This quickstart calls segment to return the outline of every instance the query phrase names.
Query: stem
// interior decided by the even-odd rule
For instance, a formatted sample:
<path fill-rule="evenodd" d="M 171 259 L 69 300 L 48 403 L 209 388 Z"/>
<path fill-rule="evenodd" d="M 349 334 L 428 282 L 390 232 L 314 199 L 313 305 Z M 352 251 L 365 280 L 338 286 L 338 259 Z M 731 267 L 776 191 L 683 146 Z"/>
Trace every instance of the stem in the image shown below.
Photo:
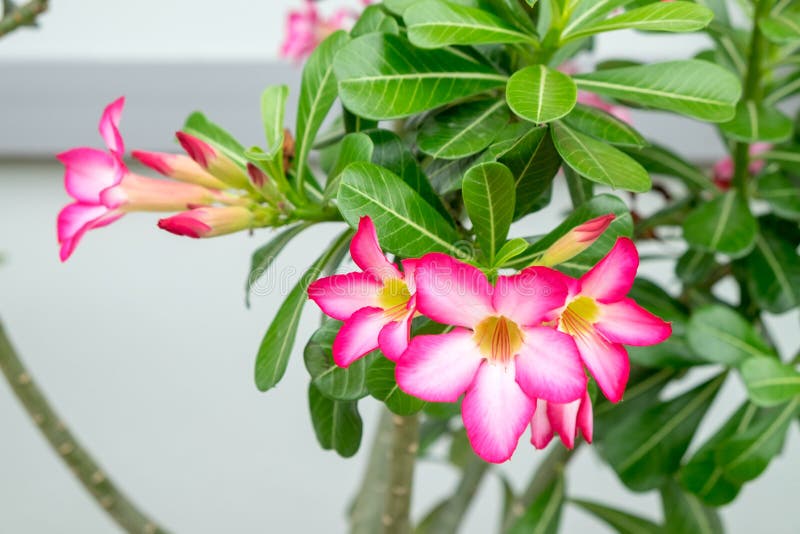
<path fill-rule="evenodd" d="M 3 17 L 0 21 L 0 38 L 21 26 L 26 25 L 33 24 L 37 16 L 47 10 L 48 6 L 48 0 L 33 0 L 19 7 L 13 8 L 4 13 Z M 7 2 L 3 3 L 8 6 Z"/>
<path fill-rule="evenodd" d="M 578 207 L 585 203 L 593 196 L 591 183 L 583 178 L 565 164 L 562 167 L 568 188 L 571 201 L 574 208 Z"/>
<path fill-rule="evenodd" d="M 69 468 L 99 505 L 127 532 L 139 534 L 167 533 L 137 508 L 114 484 L 87 451 L 78 442 L 49 404 L 18 357 L 0 323 L 0 366 L 13 392 L 57 454 Z"/>
<path fill-rule="evenodd" d="M 463 470 L 462 476 L 452 496 L 447 499 L 444 509 L 439 512 L 436 521 L 427 527 L 426 531 L 438 534 L 456 534 L 479 487 L 490 467 L 488 463 L 473 454 Z"/>
<path fill-rule="evenodd" d="M 419 415 L 407 416 L 399 416 L 395 415 L 392 420 L 393 424 L 393 440 L 389 456 L 389 490 L 386 496 L 385 508 L 382 520 L 384 534 L 409 534 L 411 530 L 410 515 L 410 506 L 414 467 L 418 448 L 419 428 Z"/>
<path fill-rule="evenodd" d="M 372 446 L 366 471 L 350 512 L 350 534 L 372 534 L 380 531 L 384 505 L 388 493 L 389 479 L 388 467 L 390 450 L 392 446 L 393 428 L 393 414 L 384 407 L 381 416 Z"/>

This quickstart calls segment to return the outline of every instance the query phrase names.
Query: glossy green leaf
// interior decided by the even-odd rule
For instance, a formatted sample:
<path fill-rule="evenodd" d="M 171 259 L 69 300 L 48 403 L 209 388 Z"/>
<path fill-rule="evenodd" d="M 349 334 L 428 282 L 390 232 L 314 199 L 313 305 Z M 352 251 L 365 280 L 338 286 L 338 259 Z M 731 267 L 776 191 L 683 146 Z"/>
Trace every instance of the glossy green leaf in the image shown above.
<path fill-rule="evenodd" d="M 509 262 L 513 259 L 522 254 L 528 249 L 529 244 L 524 238 L 514 238 L 505 243 L 496 254 L 495 263 L 497 265 L 503 265 Z"/>
<path fill-rule="evenodd" d="M 366 383 L 369 394 L 384 403 L 390 411 L 398 415 L 411 415 L 420 411 L 425 406 L 425 401 L 409 395 L 402 391 L 397 384 L 395 378 L 395 363 L 384 357 L 377 357 L 367 370 Z"/>
<path fill-rule="evenodd" d="M 445 195 L 460 190 L 464 172 L 481 159 L 477 156 L 472 156 L 455 160 L 430 160 L 424 169 L 429 178 L 432 187 L 441 195 Z"/>
<path fill-rule="evenodd" d="M 331 168 L 328 172 L 328 180 L 325 185 L 324 197 L 329 198 L 334 197 L 338 190 L 339 180 L 341 174 L 347 166 L 355 162 L 364 161 L 368 162 L 372 159 L 374 148 L 373 142 L 368 135 L 359 132 L 347 134 L 343 137 L 338 150 L 338 154 Z"/>
<path fill-rule="evenodd" d="M 674 473 L 678 471 L 682 459 L 700 423 L 724 380 L 725 375 L 721 375 L 673 399 L 659 403 L 645 410 L 640 417 L 626 419 L 609 431 L 600 446 L 600 452 L 627 486 L 636 491 L 645 491 L 659 487 Z"/>
<path fill-rule="evenodd" d="M 324 120 L 337 97 L 337 86 L 333 71 L 334 56 L 351 40 L 345 31 L 338 31 L 328 36 L 311 54 L 304 65 L 299 98 L 296 126 L 296 155 L 295 159 L 296 173 L 296 180 L 298 185 L 304 184 L 310 172 L 308 164 L 308 157 L 317 134 Z"/>
<path fill-rule="evenodd" d="M 246 149 L 228 132 L 218 125 L 209 120 L 202 112 L 193 112 L 186 120 L 182 129 L 183 131 L 210 143 L 221 150 L 231 159 L 242 167 L 246 166 L 246 160 L 243 155 Z"/>
<path fill-rule="evenodd" d="M 420 50 L 397 35 L 372 33 L 353 40 L 338 53 L 333 66 L 339 83 L 339 95 L 348 109 L 366 118 L 379 120 L 403 117 L 424 111 L 504 85 L 507 78 L 487 67 L 447 50 Z"/>
<path fill-rule="evenodd" d="M 561 34 L 569 34 L 575 32 L 577 28 L 585 26 L 596 20 L 603 19 L 609 14 L 616 10 L 632 2 L 634 0 L 580 0 L 571 11 L 570 19 Z"/>
<path fill-rule="evenodd" d="M 758 21 L 761 30 L 766 38 L 775 43 L 781 44 L 794 43 L 800 41 L 800 11 L 796 10 L 786 10 L 779 13 L 773 13 L 766 17 Z"/>
<path fill-rule="evenodd" d="M 479 152 L 491 144 L 509 120 L 509 112 L 503 100 L 482 99 L 455 106 L 429 118 L 422 124 L 417 136 L 417 145 L 421 151 L 435 158 L 446 159 L 462 158 Z"/>
<path fill-rule="evenodd" d="M 250 269 L 247 278 L 245 286 L 245 301 L 247 306 L 250 307 L 250 295 L 253 288 L 264 275 L 285 246 L 302 231 L 311 225 L 308 223 L 303 223 L 285 229 L 273 237 L 269 242 L 255 250 L 252 256 Z"/>
<path fill-rule="evenodd" d="M 692 2 L 678 1 L 666 3 L 655 3 L 627 11 L 619 15 L 581 26 L 570 33 L 566 32 L 562 33 L 562 43 L 600 33 L 605 32 L 626 29 L 635 29 L 645 31 L 676 32 L 688 32 L 702 29 L 710 23 L 713 18 L 713 12 L 707 8 Z"/>
<path fill-rule="evenodd" d="M 797 248 L 800 243 L 800 232 L 788 226 L 786 222 L 773 216 L 764 216 L 759 219 L 760 232 L 756 237 L 755 246 L 745 260 L 748 284 L 754 299 L 763 309 L 775 313 L 783 313 L 800 305 L 800 257 L 797 252 Z"/>
<path fill-rule="evenodd" d="M 323 395 L 312 383 L 309 387 L 308 396 L 312 422 L 317 439 L 323 449 L 334 450 L 343 457 L 351 457 L 357 452 L 360 445 L 363 428 L 363 424 L 357 408 L 357 403 L 353 401 L 341 401 L 333 400 Z"/>
<path fill-rule="evenodd" d="M 740 368 L 741 375 L 747 389 L 750 400 L 757 405 L 767 407 L 785 403 L 800 395 L 800 373 L 792 367 L 772 358 L 755 357 L 745 360 Z"/>
<path fill-rule="evenodd" d="M 613 187 L 636 192 L 644 192 L 649 190 L 651 186 L 650 178 L 645 169 L 626 154 L 611 146 L 579 132 L 573 129 L 562 122 L 557 122 L 552 127 L 552 134 L 555 147 L 567 165 L 580 175 L 592 181 Z"/>
<path fill-rule="evenodd" d="M 261 108 L 262 118 L 269 155 L 273 155 L 282 150 L 284 139 L 284 120 L 285 106 L 289 91 L 288 86 L 284 85 L 273 85 L 266 88 L 263 92 L 261 98 Z"/>
<path fill-rule="evenodd" d="M 533 42 L 537 40 L 531 35 L 527 34 L 487 11 L 438 0 L 423 0 L 413 4 L 402 13 L 407 28 L 409 40 L 415 45 L 421 48 L 435 48 L 451 45 L 473 45 L 499 43 L 516 43 Z"/>
<path fill-rule="evenodd" d="M 698 167 L 684 160 L 664 147 L 657 145 L 653 145 L 645 147 L 625 150 L 629 155 L 643 166 L 650 173 L 676 177 L 685 183 L 690 189 L 717 192 L 717 188 L 710 178 L 703 173 Z"/>
<path fill-rule="evenodd" d="M 713 253 L 690 248 L 680 257 L 675 267 L 675 271 L 679 279 L 686 284 L 695 284 L 706 279 L 714 269 L 718 266 Z"/>
<path fill-rule="evenodd" d="M 648 519 L 614 508 L 598 503 L 580 499 L 571 499 L 569 502 L 575 504 L 613 528 L 618 534 L 663 534 L 661 526 Z"/>
<path fill-rule="evenodd" d="M 775 213 L 781 217 L 796 220 L 800 220 L 800 185 L 796 181 L 785 176 L 779 173 L 771 173 L 760 177 L 756 183 L 756 195 L 767 202 Z"/>
<path fill-rule="evenodd" d="M 688 533 L 705 534 L 724 534 L 723 526 L 716 510 L 703 504 L 695 495 L 685 492 L 683 488 L 673 480 L 669 480 L 661 489 L 661 496 L 665 523 L 663 534 L 684 534 Z"/>
<path fill-rule="evenodd" d="M 572 128 L 578 131 L 615 145 L 631 147 L 643 147 L 649 144 L 635 129 L 625 122 L 598 108 L 581 104 L 577 104 L 568 115 L 564 118 L 564 122 Z"/>
<path fill-rule="evenodd" d="M 312 282 L 318 278 L 328 264 L 337 254 L 341 249 L 346 247 L 353 233 L 349 230 L 340 235 L 319 257 L 303 275 L 281 305 L 263 338 L 257 354 L 255 369 L 255 381 L 259 390 L 266 391 L 277 385 L 285 373 L 294 343 L 303 308 L 308 299 L 307 288 Z"/>
<path fill-rule="evenodd" d="M 311 377 L 313 385 L 325 396 L 334 400 L 357 400 L 367 395 L 366 380 L 366 372 L 368 367 L 377 356 L 375 352 L 358 359 L 345 369 L 334 364 L 332 353 L 332 344 L 343 323 L 335 320 L 325 320 L 322 325 L 311 337 L 305 347 L 304 356 L 305 365 Z"/>
<path fill-rule="evenodd" d="M 539 495 L 520 518 L 516 521 L 508 531 L 508 534 L 557 534 L 565 496 L 563 476 L 558 476 Z"/>
<path fill-rule="evenodd" d="M 506 90 L 506 101 L 514 113 L 522 118 L 535 123 L 546 123 L 562 117 L 571 111 L 577 101 L 577 89 L 574 82 L 568 75 L 542 65 L 534 65 L 518 70 L 509 78 Z"/>
<path fill-rule="evenodd" d="M 363 11 L 351 30 L 350 34 L 353 38 L 375 32 L 399 34 L 399 26 L 395 18 L 386 13 L 382 6 L 378 5 L 368 5 Z"/>
<path fill-rule="evenodd" d="M 376 227 L 381 244 L 386 250 L 404 257 L 418 257 L 430 252 L 438 251 L 457 256 L 462 254 L 454 245 L 460 238 L 446 220 L 417 193 L 397 176 L 384 168 L 369 163 L 359 162 L 351 165 L 342 173 L 338 196 L 338 208 L 351 226 L 356 227 L 361 217 L 367 215 L 371 217 Z"/>
<path fill-rule="evenodd" d="M 719 127 L 728 138 L 738 141 L 747 142 L 770 142 L 777 143 L 788 139 L 792 136 L 793 126 L 791 119 L 774 107 L 763 105 L 758 105 L 752 100 L 740 102 L 736 109 L 736 114 L 731 121 L 720 124 Z"/>
<path fill-rule="evenodd" d="M 774 105 L 779 103 L 784 100 L 800 94 L 800 71 L 796 71 L 784 77 L 781 77 L 766 86 L 766 95 L 763 102 L 768 105 Z"/>
<path fill-rule="evenodd" d="M 800 145 L 792 144 L 774 148 L 758 155 L 758 158 L 766 161 L 779 163 L 784 169 L 796 175 L 800 175 Z"/>
<path fill-rule="evenodd" d="M 751 213 L 747 203 L 737 191 L 730 191 L 708 202 L 703 203 L 693 210 L 686 218 L 683 225 L 683 231 L 684 237 L 690 245 L 705 251 L 723 253 L 733 257 L 740 257 L 747 254 L 753 247 L 758 229 L 756 221 Z"/>
<path fill-rule="evenodd" d="M 692 314 L 688 327 L 688 341 L 693 350 L 702 358 L 708 362 L 725 364 L 731 366 L 737 366 L 750 357 L 775 357 L 774 352 L 749 323 L 735 311 L 727 306 L 712 304 L 699 309 Z"/>
<path fill-rule="evenodd" d="M 508 168 L 501 164 L 492 162 L 480 164 L 471 168 L 465 174 L 462 185 L 462 191 L 464 203 L 476 234 L 477 240 L 487 258 L 490 265 L 494 265 L 495 254 L 504 243 L 513 218 L 515 187 L 514 180 Z"/>
<path fill-rule="evenodd" d="M 573 77 L 579 89 L 626 100 L 643 106 L 671 111 L 710 122 L 723 122 L 731 119 L 735 113 L 735 106 L 741 96 L 741 87 L 736 76 L 725 68 L 703 61 L 693 60 L 667 62 L 605 70 L 579 75 Z"/>

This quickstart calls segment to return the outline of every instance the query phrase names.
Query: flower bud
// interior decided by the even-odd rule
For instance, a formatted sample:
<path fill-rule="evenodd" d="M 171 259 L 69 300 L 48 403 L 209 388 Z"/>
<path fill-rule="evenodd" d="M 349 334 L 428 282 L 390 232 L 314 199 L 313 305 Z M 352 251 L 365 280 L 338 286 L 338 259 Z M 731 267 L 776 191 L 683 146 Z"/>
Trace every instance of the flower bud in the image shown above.
<path fill-rule="evenodd" d="M 158 227 L 174 234 L 197 238 L 211 237 L 233 233 L 252 228 L 254 221 L 254 213 L 246 208 L 242 207 L 202 207 L 189 210 L 170 217 L 159 220 Z"/>
<path fill-rule="evenodd" d="M 194 206 L 211 204 L 222 199 L 222 193 L 198 185 L 151 178 L 130 173 L 125 175 L 119 183 L 102 191 L 100 195 L 100 202 L 109 209 L 117 209 L 128 212 L 135 211 L 179 211 Z"/>
<path fill-rule="evenodd" d="M 250 182 L 255 189 L 260 192 L 269 203 L 276 206 L 283 200 L 283 196 L 279 191 L 274 181 L 261 169 L 252 163 L 248 163 L 247 168 L 248 174 L 250 178 Z"/>
<path fill-rule="evenodd" d="M 249 179 L 242 170 L 226 155 L 211 145 L 202 140 L 187 133 L 179 131 L 176 135 L 181 145 L 190 157 L 202 167 L 215 177 L 233 187 L 240 189 L 249 189 Z"/>
<path fill-rule="evenodd" d="M 229 187 L 226 183 L 213 176 L 191 158 L 185 155 L 133 150 L 132 154 L 139 162 L 165 176 L 184 182 L 192 183 L 206 187 L 223 190 Z"/>
<path fill-rule="evenodd" d="M 615 214 L 608 214 L 587 221 L 576 227 L 560 238 L 547 249 L 542 256 L 535 264 L 550 267 L 564 262 L 576 256 L 591 246 L 603 233 L 615 218 Z"/>

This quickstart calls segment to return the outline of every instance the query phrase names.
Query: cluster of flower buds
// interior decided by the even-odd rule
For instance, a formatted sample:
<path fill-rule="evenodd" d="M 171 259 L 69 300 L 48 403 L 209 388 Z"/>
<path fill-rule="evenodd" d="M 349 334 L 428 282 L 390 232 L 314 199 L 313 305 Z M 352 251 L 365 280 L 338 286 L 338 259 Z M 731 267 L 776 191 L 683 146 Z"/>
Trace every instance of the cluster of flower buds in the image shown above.
<path fill-rule="evenodd" d="M 119 98 L 104 109 L 98 128 L 108 150 L 81 147 L 69 150 L 56 156 L 65 166 L 65 188 L 74 201 L 59 212 L 57 227 L 61 261 L 68 259 L 87 230 L 108 225 L 130 211 L 181 212 L 160 220 L 157 226 L 170 232 L 195 238 L 216 236 L 254 228 L 278 225 L 292 207 L 277 190 L 271 179 L 260 169 L 251 164 L 246 171 L 217 147 L 187 132 L 177 132 L 177 138 L 188 155 L 140 151 L 133 151 L 131 155 L 144 165 L 170 179 L 159 179 L 133 173 L 124 162 L 125 148 L 118 127 L 125 99 Z"/>
<path fill-rule="evenodd" d="M 610 402 L 621 401 L 629 374 L 629 361 L 624 345 L 653 345 L 666 339 L 671 333 L 671 326 L 627 298 L 638 267 L 638 253 L 632 241 L 621 237 L 605 257 L 578 280 L 543 265 L 533 265 L 511 276 L 502 275 L 492 284 L 481 269 L 442 253 L 430 253 L 418 259 L 402 260 L 402 271 L 382 254 L 372 220 L 363 217 L 349 249 L 360 271 L 315 280 L 308 289 L 309 295 L 328 316 L 344 322 L 332 346 L 334 362 L 343 368 L 379 347 L 386 357 L 396 362 L 396 381 L 403 391 L 429 402 L 457 402 L 463 393 L 462 420 L 475 453 L 489 462 L 502 462 L 511 457 L 525 428 L 531 426 L 531 444 L 543 449 L 557 432 L 566 446 L 572 448 L 579 431 L 588 442 L 592 440 L 592 409 L 586 369 Z M 603 233 L 613 218 L 613 214 L 585 222 L 552 245 L 539 260 L 551 266 L 567 260 L 585 250 Z M 411 336 L 412 318 L 420 315 L 448 327 L 440 334 Z"/>

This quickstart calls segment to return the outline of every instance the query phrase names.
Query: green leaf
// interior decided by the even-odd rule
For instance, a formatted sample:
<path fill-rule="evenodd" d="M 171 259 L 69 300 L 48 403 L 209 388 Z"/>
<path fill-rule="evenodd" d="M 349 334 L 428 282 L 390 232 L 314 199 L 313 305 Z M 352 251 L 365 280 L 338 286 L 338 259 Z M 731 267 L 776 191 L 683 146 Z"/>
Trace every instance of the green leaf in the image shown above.
<path fill-rule="evenodd" d="M 399 34 L 399 26 L 396 19 L 386 13 L 382 6 L 378 5 L 368 5 L 363 11 L 351 30 L 350 34 L 353 38 L 375 32 L 397 34 Z"/>
<path fill-rule="evenodd" d="M 731 139 L 744 142 L 780 142 L 788 139 L 792 136 L 793 126 L 791 119 L 775 108 L 767 105 L 759 105 L 750 100 L 740 102 L 736 109 L 736 114 L 733 119 L 719 125 L 724 134 Z"/>
<path fill-rule="evenodd" d="M 446 159 L 457 159 L 477 153 L 489 146 L 508 121 L 510 113 L 503 100 L 489 99 L 482 99 L 455 106 L 429 118 L 422 124 L 417 136 L 417 145 L 421 151 L 435 158 Z"/>
<path fill-rule="evenodd" d="M 243 155 L 246 149 L 229 133 L 221 127 L 211 121 L 202 112 L 193 112 L 186 120 L 182 130 L 211 144 L 220 149 L 230 158 L 242 167 L 246 166 L 246 160 Z"/>
<path fill-rule="evenodd" d="M 507 79 L 493 70 L 447 50 L 420 50 L 400 37 L 389 34 L 378 34 L 374 33 L 354 39 L 337 54 L 334 67 L 339 84 L 339 96 L 348 109 L 365 118 L 379 120 L 405 117 L 427 110 L 504 85 Z"/>
<path fill-rule="evenodd" d="M 577 88 L 571 78 L 567 75 L 543 65 L 534 65 L 518 70 L 509 78 L 506 90 L 506 99 L 513 112 L 522 118 L 535 123 L 546 123 L 562 117 L 571 111 L 577 101 Z"/>
<path fill-rule="evenodd" d="M 398 415 L 411 415 L 420 411 L 425 406 L 425 401 L 409 395 L 402 391 L 397 384 L 395 378 L 395 370 L 396 364 L 384 357 L 377 357 L 367 370 L 366 383 L 370 395 L 384 403 L 390 411 Z"/>
<path fill-rule="evenodd" d="M 646 491 L 659 487 L 680 468 L 680 463 L 700 423 L 724 380 L 725 375 L 721 375 L 673 399 L 659 403 L 645 410 L 640 417 L 625 419 L 608 432 L 600 446 L 600 453 L 615 470 L 624 484 L 635 491 Z"/>
<path fill-rule="evenodd" d="M 685 330 L 685 324 L 688 319 L 687 308 L 659 285 L 645 278 L 637 277 L 629 294 L 637 303 L 652 313 L 664 319 L 673 323 L 673 333 L 683 333 Z"/>
<path fill-rule="evenodd" d="M 534 501 L 525 512 L 513 525 L 508 531 L 508 534 L 557 534 L 565 495 L 564 490 L 564 481 L 563 476 L 558 476 Z"/>
<path fill-rule="evenodd" d="M 573 228 L 591 219 L 611 213 L 615 214 L 616 218 L 606 230 L 591 247 L 567 262 L 559 265 L 559 269 L 563 270 L 572 276 L 583 274 L 596 264 L 613 246 L 619 236 L 631 236 L 633 229 L 632 219 L 627 205 L 617 197 L 609 194 L 596 195 L 588 202 L 575 209 L 566 219 L 553 230 L 533 243 L 524 254 L 518 256 L 503 266 L 517 269 L 521 269 L 531 264 L 549 247 Z"/>
<path fill-rule="evenodd" d="M 794 180 L 790 179 L 779 173 L 770 173 L 759 178 L 756 184 L 756 195 L 768 203 L 776 215 L 793 220 L 800 220 L 800 187 Z"/>
<path fill-rule="evenodd" d="M 663 534 L 661 526 L 648 519 L 614 508 L 609 507 L 602 504 L 580 499 L 571 499 L 570 502 L 578 506 L 596 517 L 614 529 L 618 534 Z"/>
<path fill-rule="evenodd" d="M 293 346 L 304 305 L 308 299 L 307 288 L 314 280 L 318 278 L 328 264 L 342 248 L 346 247 L 352 235 L 352 231 L 348 230 L 340 235 L 326 251 L 322 253 L 296 284 L 279 308 L 262 341 L 257 354 L 255 369 L 255 380 L 259 391 L 267 391 L 276 385 L 284 375 Z"/>
<path fill-rule="evenodd" d="M 737 191 L 730 191 L 708 202 L 701 204 L 686 217 L 683 226 L 684 237 L 690 245 L 705 251 L 724 253 L 734 258 L 746 255 L 753 247 L 758 229 L 756 221 L 751 213 L 747 203 Z"/>
<path fill-rule="evenodd" d="M 724 534 L 723 526 L 715 509 L 706 506 L 695 496 L 687 493 L 673 480 L 669 480 L 661 489 L 661 494 L 665 523 L 664 534 L 684 534 L 688 533 L 705 534 Z"/>
<path fill-rule="evenodd" d="M 562 35 L 574 32 L 576 28 L 582 27 L 595 20 L 602 19 L 611 12 L 632 2 L 634 0 L 581 0 L 572 9 L 570 18 L 568 23 L 564 28 Z"/>
<path fill-rule="evenodd" d="M 775 313 L 783 313 L 800 305 L 800 257 L 797 252 L 797 247 L 800 242 L 797 231 L 789 230 L 785 222 L 773 216 L 764 216 L 759 219 L 760 231 L 755 240 L 755 246 L 745 260 L 747 281 L 754 299 L 763 309 Z"/>
<path fill-rule="evenodd" d="M 741 375 L 747 389 L 749 397 L 753 403 L 759 406 L 769 407 L 785 403 L 794 398 L 800 396 L 800 373 L 792 367 L 772 358 L 755 357 L 745 360 L 740 369 Z"/>
<path fill-rule="evenodd" d="M 358 162 L 349 166 L 342 174 L 338 197 L 338 206 L 343 216 L 351 226 L 356 227 L 361 217 L 367 215 L 371 217 L 376 227 L 382 245 L 386 250 L 404 257 L 418 257 L 430 252 L 442 252 L 460 257 L 462 252 L 453 245 L 459 240 L 458 234 L 437 211 L 397 176 L 385 169 L 369 163 Z"/>
<path fill-rule="evenodd" d="M 310 173 L 308 162 L 308 156 L 320 127 L 337 97 L 336 79 L 333 74 L 333 65 L 334 57 L 350 40 L 346 32 L 338 30 L 325 39 L 312 53 L 307 60 L 303 70 L 298 107 L 296 127 L 296 181 L 299 187 L 303 187 L 306 176 Z"/>
<path fill-rule="evenodd" d="M 250 305 L 250 294 L 252 289 L 266 272 L 283 249 L 292 239 L 305 229 L 312 225 L 309 223 L 303 223 L 285 229 L 273 237 L 269 242 L 255 250 L 251 259 L 251 264 L 245 286 L 245 300 L 248 308 Z"/>
<path fill-rule="evenodd" d="M 692 314 L 688 327 L 688 341 L 693 350 L 702 358 L 708 362 L 724 364 L 730 366 L 737 366 L 750 357 L 775 357 L 775 353 L 756 331 L 750 323 L 736 312 L 726 306 L 714 304 L 699 309 Z"/>
<path fill-rule="evenodd" d="M 651 186 L 650 178 L 645 169 L 634 160 L 619 150 L 607 144 L 574 130 L 562 122 L 556 122 L 552 128 L 552 135 L 555 146 L 565 163 L 577 173 L 590 180 L 602 184 L 635 192 L 647 192 Z"/>
<path fill-rule="evenodd" d="M 711 272 L 718 266 L 714 254 L 696 249 L 689 248 L 681 257 L 676 264 L 675 271 L 679 279 L 686 284 L 695 284 L 706 279 Z"/>
<path fill-rule="evenodd" d="M 680 178 L 691 190 L 704 190 L 716 193 L 718 190 L 714 183 L 697 167 L 687 162 L 672 152 L 659 145 L 653 145 L 626 151 L 631 157 L 639 162 L 650 174 L 658 174 Z"/>
<path fill-rule="evenodd" d="M 773 13 L 769 16 L 761 19 L 758 22 L 760 28 L 766 38 L 774 43 L 781 44 L 794 43 L 800 40 L 800 11 L 785 11 L 778 13 Z"/>
<path fill-rule="evenodd" d="M 312 422 L 315 433 L 320 444 L 326 450 L 335 450 L 341 457 L 351 457 L 357 452 L 360 445 L 363 428 L 363 424 L 355 401 L 339 401 L 330 399 L 322 394 L 312 383 L 309 387 L 308 396 Z"/>
<path fill-rule="evenodd" d="M 687 32 L 699 30 L 707 26 L 712 20 L 714 15 L 709 9 L 695 3 L 682 1 L 666 3 L 655 3 L 627 11 L 619 15 L 582 26 L 569 33 L 565 31 L 562 35 L 562 43 L 600 33 L 624 29 L 635 29 L 645 31 L 676 32 Z"/>
<path fill-rule="evenodd" d="M 338 150 L 338 154 L 332 167 L 329 171 L 324 193 L 325 198 L 329 198 L 335 195 L 338 190 L 339 179 L 341 174 L 348 165 L 355 162 L 363 161 L 370 162 L 373 156 L 374 145 L 371 139 L 368 135 L 359 132 L 347 134 L 343 137 Z"/>
<path fill-rule="evenodd" d="M 486 11 L 439 0 L 422 0 L 414 4 L 404 11 L 403 16 L 411 43 L 420 48 L 437 48 L 450 45 L 474 45 L 500 43 L 513 43 L 536 42 L 535 37 L 520 31 L 515 27 Z"/>
<path fill-rule="evenodd" d="M 367 395 L 366 380 L 366 370 L 376 357 L 375 352 L 356 360 L 347 368 L 339 367 L 334 363 L 332 353 L 332 345 L 342 323 L 334 320 L 325 320 L 322 325 L 311 337 L 305 347 L 304 356 L 305 365 L 312 379 L 312 384 L 325 396 L 334 400 L 357 400 Z"/>
<path fill-rule="evenodd" d="M 273 85 L 266 88 L 263 92 L 261 98 L 261 108 L 262 118 L 268 150 L 268 154 L 274 155 L 282 150 L 284 139 L 284 118 L 285 106 L 288 96 L 289 90 L 287 85 Z"/>
<path fill-rule="evenodd" d="M 524 238 L 514 238 L 514 239 L 507 241 L 496 254 L 495 263 L 497 265 L 503 265 L 526 251 L 530 245 Z"/>
<path fill-rule="evenodd" d="M 577 104 L 564 119 L 565 123 L 574 129 L 591 136 L 615 145 L 637 148 L 647 146 L 648 142 L 633 128 L 625 122 L 598 108 L 581 104 Z"/>
<path fill-rule="evenodd" d="M 514 180 L 508 168 L 501 164 L 491 162 L 477 165 L 469 169 L 463 179 L 462 190 L 465 207 L 472 223 L 479 244 L 488 261 L 488 265 L 494 265 L 495 254 L 504 243 L 513 218 L 514 208 Z"/>
<path fill-rule="evenodd" d="M 741 95 L 741 87 L 736 76 L 725 68 L 704 61 L 694 60 L 667 62 L 605 70 L 573 77 L 579 89 L 626 100 L 643 106 L 671 111 L 710 122 L 723 122 L 731 119 L 735 113 L 735 106 Z"/>
<path fill-rule="evenodd" d="M 787 145 L 767 151 L 758 155 L 758 158 L 771 162 L 779 163 L 782 167 L 793 174 L 800 175 L 800 146 L 792 144 L 793 145 Z"/>

